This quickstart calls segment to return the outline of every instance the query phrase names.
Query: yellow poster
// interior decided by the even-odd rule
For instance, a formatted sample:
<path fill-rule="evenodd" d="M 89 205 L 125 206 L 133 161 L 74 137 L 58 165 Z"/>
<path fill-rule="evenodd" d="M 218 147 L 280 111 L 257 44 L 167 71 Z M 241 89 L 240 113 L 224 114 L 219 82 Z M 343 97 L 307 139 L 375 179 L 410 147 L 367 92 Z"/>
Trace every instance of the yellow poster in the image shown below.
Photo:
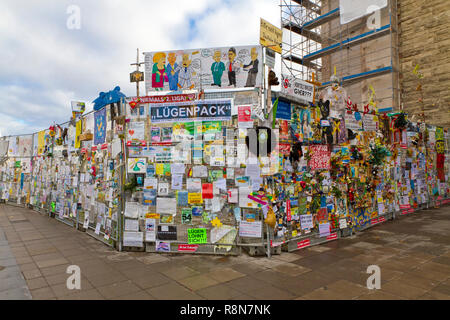
<path fill-rule="evenodd" d="M 260 27 L 260 44 L 263 46 L 268 47 L 278 53 L 282 53 L 281 45 L 282 41 L 282 30 L 261 18 Z"/>
<path fill-rule="evenodd" d="M 162 163 L 156 163 L 155 168 L 155 174 L 158 175 L 163 175 L 164 173 L 164 164 Z"/>
<path fill-rule="evenodd" d="M 160 219 L 160 214 L 154 213 L 146 213 L 145 216 L 146 218 L 153 219 Z"/>
<path fill-rule="evenodd" d="M 38 132 L 38 155 L 40 155 L 44 152 L 45 144 L 45 130 Z"/>
<path fill-rule="evenodd" d="M 191 204 L 203 204 L 202 193 L 189 193 L 188 196 L 188 203 Z"/>
<path fill-rule="evenodd" d="M 76 123 L 76 128 L 75 143 L 74 147 L 76 148 L 80 148 L 81 146 L 81 142 L 79 138 L 80 135 L 82 131 L 82 122 L 81 120 Z"/>

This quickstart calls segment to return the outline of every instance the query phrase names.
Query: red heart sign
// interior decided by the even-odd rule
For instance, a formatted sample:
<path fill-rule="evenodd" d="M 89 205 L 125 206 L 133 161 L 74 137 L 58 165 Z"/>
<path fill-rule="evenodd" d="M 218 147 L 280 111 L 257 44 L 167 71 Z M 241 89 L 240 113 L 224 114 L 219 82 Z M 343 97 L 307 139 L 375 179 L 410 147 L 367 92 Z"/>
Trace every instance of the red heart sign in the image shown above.
<path fill-rule="evenodd" d="M 129 134 L 132 136 L 133 135 L 135 131 L 133 130 L 129 130 Z"/>

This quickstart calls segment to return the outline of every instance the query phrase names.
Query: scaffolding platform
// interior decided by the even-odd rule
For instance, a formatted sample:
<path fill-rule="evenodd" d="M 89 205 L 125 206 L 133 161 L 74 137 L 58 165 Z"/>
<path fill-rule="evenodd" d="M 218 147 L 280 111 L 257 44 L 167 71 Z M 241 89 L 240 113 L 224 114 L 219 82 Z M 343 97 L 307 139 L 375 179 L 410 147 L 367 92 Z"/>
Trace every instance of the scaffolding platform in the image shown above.
<path fill-rule="evenodd" d="M 342 25 L 340 19 L 341 12 L 339 0 L 280 0 L 281 18 L 281 25 L 283 33 L 282 60 L 281 74 L 307 81 L 313 81 L 322 83 L 322 87 L 331 84 L 331 77 L 335 74 L 339 79 L 341 85 L 346 85 L 347 94 L 352 97 L 352 101 L 360 106 L 368 103 L 368 86 L 373 87 L 376 93 L 375 101 L 379 108 L 392 108 L 396 111 L 400 105 L 400 98 L 398 48 L 398 29 L 397 0 L 388 0 L 388 5 L 379 10 L 378 28 L 374 29 L 366 22 L 373 16 L 368 14 Z"/>
<path fill-rule="evenodd" d="M 326 47 L 322 49 L 304 56 L 302 61 L 310 61 L 315 60 L 325 55 L 327 55 L 337 51 L 338 50 L 343 47 L 350 48 L 348 47 L 354 46 L 366 41 L 372 40 L 379 37 L 386 35 L 390 33 L 390 24 L 389 24 L 382 27 L 359 35 L 334 44 Z"/>

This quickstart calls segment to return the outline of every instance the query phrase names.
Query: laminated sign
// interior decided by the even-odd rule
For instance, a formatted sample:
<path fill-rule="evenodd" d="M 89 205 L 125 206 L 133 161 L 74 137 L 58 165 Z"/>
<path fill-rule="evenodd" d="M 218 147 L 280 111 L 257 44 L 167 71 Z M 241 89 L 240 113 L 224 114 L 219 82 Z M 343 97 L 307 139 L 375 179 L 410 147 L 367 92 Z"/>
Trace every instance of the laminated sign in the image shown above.
<path fill-rule="evenodd" d="M 203 244 L 207 243 L 207 233 L 206 228 L 194 228 L 192 229 L 188 229 L 188 244 Z"/>
<path fill-rule="evenodd" d="M 241 221 L 239 225 L 239 236 L 242 237 L 260 238 L 261 237 L 262 229 L 261 221 L 252 222 L 242 221 Z"/>
<path fill-rule="evenodd" d="M 200 121 L 214 120 L 215 121 L 227 121 L 231 120 L 232 100 L 230 99 L 226 99 L 224 100 L 207 100 L 192 102 L 187 102 L 164 104 L 154 104 L 150 105 L 151 122 L 154 123 L 181 122 Z"/>

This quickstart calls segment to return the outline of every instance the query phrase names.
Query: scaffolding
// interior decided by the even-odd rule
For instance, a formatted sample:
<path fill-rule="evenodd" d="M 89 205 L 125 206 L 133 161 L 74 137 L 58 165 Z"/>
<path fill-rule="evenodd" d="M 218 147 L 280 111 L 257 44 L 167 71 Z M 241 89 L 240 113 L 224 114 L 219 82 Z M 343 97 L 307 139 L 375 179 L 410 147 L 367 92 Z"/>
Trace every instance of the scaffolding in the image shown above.
<path fill-rule="evenodd" d="M 388 6 L 380 10 L 380 25 L 374 29 L 370 29 L 367 22 L 367 15 L 344 25 L 340 23 L 340 15 L 339 0 L 280 0 L 281 18 L 281 26 L 283 31 L 282 74 L 293 76 L 300 79 L 312 81 L 315 73 L 315 81 L 321 82 L 323 87 L 330 84 L 330 78 L 335 72 L 353 102 L 361 106 L 367 104 L 369 99 L 368 95 L 369 87 L 373 87 L 376 93 L 375 101 L 379 109 L 389 108 L 398 109 L 400 105 L 399 94 L 397 20 L 397 0 L 388 0 Z"/>

